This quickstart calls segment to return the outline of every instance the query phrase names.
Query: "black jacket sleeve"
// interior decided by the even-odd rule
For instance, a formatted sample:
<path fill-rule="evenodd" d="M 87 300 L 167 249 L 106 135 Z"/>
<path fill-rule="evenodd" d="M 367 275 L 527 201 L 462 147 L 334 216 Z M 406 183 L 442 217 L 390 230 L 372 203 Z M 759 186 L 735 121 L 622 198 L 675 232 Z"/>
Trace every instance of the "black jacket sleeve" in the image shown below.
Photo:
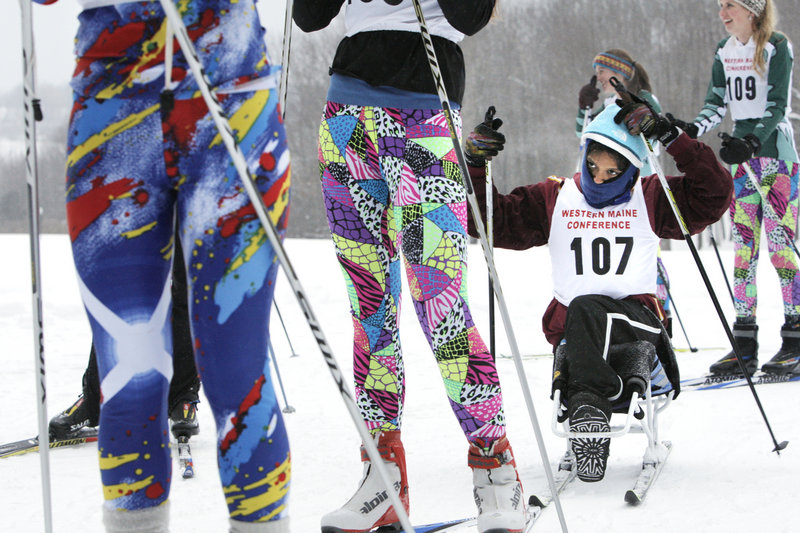
<path fill-rule="evenodd" d="M 325 28 L 338 14 L 345 0 L 294 0 L 292 15 L 294 21 L 300 29 L 306 32 L 313 32 Z"/>
<path fill-rule="evenodd" d="M 439 5 L 448 22 L 456 29 L 468 36 L 473 35 L 487 25 L 490 19 L 497 0 L 438 0 Z"/>

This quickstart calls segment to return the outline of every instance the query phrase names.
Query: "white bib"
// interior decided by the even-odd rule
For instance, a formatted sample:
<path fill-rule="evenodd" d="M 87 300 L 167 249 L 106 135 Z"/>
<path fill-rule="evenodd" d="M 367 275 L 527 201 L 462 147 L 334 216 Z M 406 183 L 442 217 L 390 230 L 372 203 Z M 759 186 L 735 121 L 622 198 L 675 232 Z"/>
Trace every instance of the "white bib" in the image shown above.
<path fill-rule="evenodd" d="M 413 5 L 412 0 L 347 0 L 345 19 L 346 33 L 348 37 L 360 32 L 382 30 L 389 30 L 406 31 L 419 33 L 420 29 Z M 441 10 L 438 4 L 438 0 L 419 0 L 428 30 L 430 34 L 446 38 L 454 42 L 460 42 L 465 36 L 449 24 Z M 403 52 L 398 50 L 398 55 Z"/>
<path fill-rule="evenodd" d="M 619 299 L 636 294 L 655 293 L 659 238 L 651 229 L 640 181 L 634 187 L 631 200 L 624 204 L 597 209 L 590 206 L 578 189 L 573 179 L 568 179 L 564 184 L 558 196 L 552 217 L 549 241 L 554 292 L 554 297 L 567 307 L 575 297 L 588 294 L 600 294 Z"/>
<path fill-rule="evenodd" d="M 755 71 L 753 67 L 753 58 L 755 54 L 755 41 L 751 38 L 746 44 L 742 44 L 734 37 L 730 37 L 723 47 L 719 49 L 718 54 L 725 73 L 726 82 L 724 100 L 727 104 L 733 120 L 759 119 L 765 115 L 768 89 L 767 79 Z M 768 42 L 765 46 L 765 52 L 769 57 L 774 51 L 773 45 Z"/>

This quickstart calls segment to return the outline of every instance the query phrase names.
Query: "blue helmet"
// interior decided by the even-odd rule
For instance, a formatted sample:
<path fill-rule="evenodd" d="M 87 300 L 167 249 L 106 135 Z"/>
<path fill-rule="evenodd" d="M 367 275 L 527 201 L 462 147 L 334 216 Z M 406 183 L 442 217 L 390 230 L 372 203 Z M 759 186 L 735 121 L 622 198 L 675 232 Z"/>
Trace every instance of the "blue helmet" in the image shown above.
<path fill-rule="evenodd" d="M 645 163 L 648 149 L 641 137 L 630 133 L 624 125 L 614 122 L 614 117 L 620 110 L 619 106 L 613 104 L 606 107 L 587 127 L 582 136 L 582 140 L 584 147 L 581 170 L 581 188 L 585 198 L 591 206 L 599 209 L 611 205 L 615 205 L 627 202 L 630 198 L 631 189 L 639 175 L 639 171 Z M 622 175 L 614 179 L 601 184 L 594 182 L 586 164 L 586 156 L 589 145 L 594 142 L 599 143 L 611 149 L 620 154 L 631 163 Z"/>

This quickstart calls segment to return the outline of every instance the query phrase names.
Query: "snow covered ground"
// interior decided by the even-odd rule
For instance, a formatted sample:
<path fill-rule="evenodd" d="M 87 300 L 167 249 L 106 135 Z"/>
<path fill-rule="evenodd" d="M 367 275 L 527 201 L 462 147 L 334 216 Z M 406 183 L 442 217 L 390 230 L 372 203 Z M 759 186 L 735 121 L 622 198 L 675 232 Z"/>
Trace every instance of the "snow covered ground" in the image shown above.
<path fill-rule="evenodd" d="M 622 499 L 638 473 L 646 440 L 639 434 L 613 440 L 606 479 L 596 484 L 573 483 L 561 497 L 570 532 L 623 532 L 647 529 L 700 532 L 760 531 L 789 533 L 800 530 L 795 507 L 800 469 L 800 384 L 774 384 L 757 389 L 777 439 L 791 441 L 780 457 L 772 452 L 772 442 L 749 389 L 686 392 L 662 415 L 661 438 L 673 442 L 673 451 L 655 487 L 641 507 L 629 507 Z M 286 415 L 293 455 L 291 501 L 292 533 L 319 532 L 319 516 L 345 502 L 361 475 L 357 434 L 286 281 L 280 275 L 277 299 L 298 357 L 292 355 L 275 314 L 271 331 L 287 396 L 296 413 Z M 412 521 L 417 524 L 474 515 L 466 444 L 449 409 L 434 362 L 407 301 L 401 318 L 408 384 L 403 432 L 409 469 Z M 5 250 L 0 283 L 0 336 L 4 343 L 0 381 L 2 416 L 0 443 L 25 438 L 37 432 L 28 238 L 24 235 L 0 235 L 0 249 Z M 88 325 L 78 295 L 67 235 L 42 236 L 44 335 L 49 417 L 76 399 L 90 344 Z M 726 351 L 724 332 L 686 244 L 679 243 L 663 253 L 677 307 L 696 353 L 682 351 L 677 354 L 683 377 L 697 376 Z M 345 375 L 350 375 L 351 328 L 345 291 L 329 240 L 288 240 L 287 250 Z M 54 532 L 101 532 L 101 489 L 95 447 L 89 445 L 50 452 Z M 540 330 L 540 317 L 550 297 L 549 260 L 546 248 L 522 252 L 497 251 L 496 259 L 521 353 L 540 354 L 550 351 Z M 201 434 L 192 439 L 196 478 L 172 483 L 172 531 L 207 533 L 227 531 L 226 509 L 216 474 L 213 423 L 207 403 L 200 403 Z M 0 460 L 0 532 L 43 532 L 41 478 L 37 453 Z M 497 363 L 503 384 L 509 433 L 527 496 L 547 484 L 513 360 L 500 358 Z M 548 398 L 551 357 L 526 358 L 524 367 L 551 463 L 557 461 L 566 444 L 549 430 L 551 403 Z M 763 362 L 778 349 L 782 313 L 775 272 L 764 257 L 761 268 L 759 320 Z M 479 246 L 470 246 L 470 297 L 474 314 L 488 343 L 486 271 Z M 732 306 L 712 248 L 699 251 L 729 322 L 733 318 Z M 555 509 L 547 509 L 533 531 L 560 532 Z M 510 354 L 498 314 L 498 352 Z M 727 272 L 732 271 L 731 243 L 724 243 L 722 253 Z M 674 328 L 676 348 L 688 347 L 677 321 Z"/>

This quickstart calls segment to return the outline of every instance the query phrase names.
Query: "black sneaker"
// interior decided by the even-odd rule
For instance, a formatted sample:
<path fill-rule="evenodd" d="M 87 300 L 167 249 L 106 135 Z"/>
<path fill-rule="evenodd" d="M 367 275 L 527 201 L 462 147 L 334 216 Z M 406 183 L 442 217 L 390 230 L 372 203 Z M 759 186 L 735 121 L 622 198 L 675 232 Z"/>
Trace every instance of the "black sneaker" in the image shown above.
<path fill-rule="evenodd" d="M 190 437 L 199 433 L 199 424 L 197 419 L 196 406 L 197 402 L 179 402 L 172 410 L 169 416 L 171 423 L 171 430 L 173 435 L 176 439 L 179 437 Z"/>
<path fill-rule="evenodd" d="M 78 399 L 68 408 L 51 419 L 49 423 L 49 433 L 51 439 L 67 439 L 72 438 L 80 434 L 83 428 L 92 427 L 96 427 L 99 422 L 99 405 L 93 410 L 82 394 Z"/>
<path fill-rule="evenodd" d="M 570 445 L 576 461 L 577 477 L 584 482 L 596 482 L 603 479 L 606 468 L 610 445 L 610 438 L 570 438 Z M 609 417 L 600 407 L 580 401 L 584 393 L 579 393 L 570 399 L 571 408 L 569 417 L 570 421 L 570 431 L 581 433 L 599 433 L 610 432 Z"/>

